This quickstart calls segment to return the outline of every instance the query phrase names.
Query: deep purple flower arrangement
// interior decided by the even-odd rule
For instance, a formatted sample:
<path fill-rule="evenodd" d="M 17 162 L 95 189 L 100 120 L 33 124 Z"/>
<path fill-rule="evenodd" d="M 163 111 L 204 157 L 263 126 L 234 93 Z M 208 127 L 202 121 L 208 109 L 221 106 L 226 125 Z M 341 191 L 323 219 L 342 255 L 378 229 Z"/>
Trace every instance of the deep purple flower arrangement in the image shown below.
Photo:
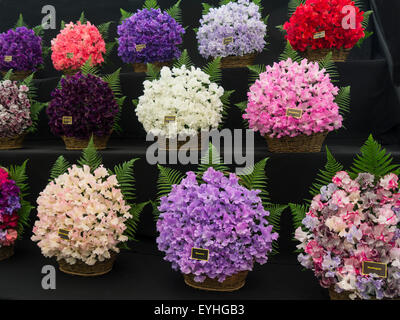
<path fill-rule="evenodd" d="M 77 74 L 61 79 L 61 89 L 55 89 L 52 93 L 52 99 L 47 109 L 47 114 L 49 118 L 49 124 L 52 132 L 57 135 L 82 139 L 88 139 L 92 135 L 101 137 L 109 135 L 113 127 L 115 118 L 119 111 L 119 107 L 112 91 L 107 82 L 96 76 L 89 74 L 84 76 L 80 71 Z"/>
<path fill-rule="evenodd" d="M 184 275 L 193 274 L 195 282 L 204 282 L 206 278 L 217 279 L 221 284 L 228 278 L 240 272 L 252 270 L 255 262 L 265 264 L 268 258 L 267 254 L 272 250 L 272 242 L 278 238 L 278 234 L 272 231 L 273 226 L 268 223 L 267 219 L 269 212 L 265 211 L 258 190 L 249 190 L 238 183 L 238 178 L 234 173 L 225 178 L 224 173 L 217 171 L 210 167 L 202 176 L 203 183 L 199 184 L 194 172 L 189 172 L 179 185 L 174 185 L 169 195 L 161 198 L 159 209 L 161 214 L 157 223 L 157 229 L 159 233 L 157 240 L 159 250 L 165 252 L 165 260 L 170 261 L 174 270 L 180 270 Z M 192 248 L 204 249 L 209 251 L 209 261 L 202 261 L 191 259 Z"/>
<path fill-rule="evenodd" d="M 173 18 L 167 12 L 163 12 L 159 9 L 152 8 L 139 10 L 129 18 L 125 19 L 118 27 L 119 43 L 118 54 L 125 63 L 143 63 L 166 62 L 180 57 L 181 52 L 178 46 L 182 43 L 182 36 L 185 32 L 184 28 Z"/>
<path fill-rule="evenodd" d="M 0 34 L 0 71 L 7 71 L 12 68 L 15 71 L 36 71 L 37 67 L 43 63 L 42 52 L 42 40 L 40 36 L 35 35 L 34 30 L 22 26 L 15 29 L 11 29 L 6 32 Z"/>

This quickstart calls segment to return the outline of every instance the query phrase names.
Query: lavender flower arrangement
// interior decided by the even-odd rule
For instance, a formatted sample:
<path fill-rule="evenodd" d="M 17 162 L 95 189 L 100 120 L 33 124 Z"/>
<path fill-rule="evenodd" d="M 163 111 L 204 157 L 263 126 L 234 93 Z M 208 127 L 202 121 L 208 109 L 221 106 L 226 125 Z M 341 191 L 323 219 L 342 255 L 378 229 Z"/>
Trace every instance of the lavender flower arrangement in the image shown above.
<path fill-rule="evenodd" d="M 15 71 L 35 71 L 39 65 L 43 64 L 42 51 L 42 41 L 41 37 L 36 35 L 34 31 L 24 26 L 11 29 L 6 32 L 0 34 L 0 71 L 7 71 L 12 68 Z"/>
<path fill-rule="evenodd" d="M 241 271 L 252 270 L 255 261 L 261 264 L 267 263 L 267 253 L 272 250 L 272 242 L 278 238 L 278 234 L 272 231 L 273 226 L 268 223 L 269 212 L 264 210 L 259 190 L 249 190 L 238 183 L 239 178 L 232 173 L 226 178 L 223 173 L 211 167 L 201 176 L 204 183 L 199 184 L 194 172 L 188 172 L 186 178 L 182 180 L 180 184 L 174 185 L 169 195 L 161 198 L 160 213 L 157 228 L 160 234 L 157 240 L 159 250 L 166 253 L 165 260 L 170 261 L 174 269 L 179 270 L 184 274 L 195 274 L 195 282 L 202 282 L 208 277 L 222 282 L 227 278 Z M 209 261 L 199 261 L 191 259 L 191 248 L 209 249 Z"/>
<path fill-rule="evenodd" d="M 241 56 L 262 51 L 267 43 L 265 39 L 267 27 L 266 22 L 267 18 L 263 21 L 260 11 L 260 7 L 254 2 L 247 0 L 239 0 L 238 2 L 232 1 L 218 8 L 212 8 L 207 5 L 203 5 L 206 9 L 203 16 L 200 21 L 201 25 L 197 32 L 197 38 L 199 45 L 200 54 L 205 58 L 209 58 L 233 56 Z"/>
<path fill-rule="evenodd" d="M 96 136 L 104 136 L 109 135 L 113 127 L 115 119 L 119 111 L 119 107 L 113 92 L 107 82 L 96 76 L 91 74 L 84 75 L 79 71 L 77 74 L 61 79 L 61 89 L 55 89 L 52 93 L 52 99 L 46 111 L 49 118 L 49 124 L 52 132 L 56 135 L 85 139 L 89 138 L 92 134 Z"/>
<path fill-rule="evenodd" d="M 142 63 L 165 62 L 173 60 L 180 57 L 181 52 L 178 46 L 182 43 L 182 36 L 185 32 L 184 28 L 169 14 L 165 11 L 163 12 L 159 9 L 150 8 L 139 10 L 130 17 L 124 20 L 118 27 L 119 43 L 118 54 L 125 63 Z"/>

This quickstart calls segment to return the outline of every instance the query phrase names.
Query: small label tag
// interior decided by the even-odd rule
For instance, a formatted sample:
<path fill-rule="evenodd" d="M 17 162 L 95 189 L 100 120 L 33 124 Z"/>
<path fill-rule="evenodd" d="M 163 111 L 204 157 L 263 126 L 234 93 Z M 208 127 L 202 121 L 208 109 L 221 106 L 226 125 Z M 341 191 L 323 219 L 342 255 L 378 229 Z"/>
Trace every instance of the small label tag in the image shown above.
<path fill-rule="evenodd" d="M 63 116 L 62 119 L 62 124 L 65 125 L 72 125 L 73 121 L 73 120 L 72 116 Z"/>
<path fill-rule="evenodd" d="M 66 54 L 67 58 L 72 59 L 74 55 L 73 53 L 68 53 Z"/>
<path fill-rule="evenodd" d="M 136 51 L 139 52 L 145 49 L 146 48 L 146 44 L 139 44 L 137 45 L 136 46 Z"/>
<path fill-rule="evenodd" d="M 314 34 L 313 38 L 316 39 L 325 38 L 325 31 L 320 31 L 322 32 L 318 32 Z"/>
<path fill-rule="evenodd" d="M 8 56 L 4 56 L 4 61 L 7 62 L 11 62 L 13 59 L 13 57 L 11 56 L 6 55 Z"/>
<path fill-rule="evenodd" d="M 191 259 L 204 261 L 208 261 L 209 259 L 209 250 L 205 249 L 196 248 L 192 248 L 191 257 Z"/>
<path fill-rule="evenodd" d="M 233 42 L 233 37 L 231 36 L 232 37 L 227 37 L 223 39 L 223 44 L 226 45 L 227 45 Z"/>
<path fill-rule="evenodd" d="M 59 234 L 59 237 L 65 240 L 69 240 L 69 231 L 64 229 L 59 229 L 58 236 Z"/>
<path fill-rule="evenodd" d="M 383 278 L 387 278 L 387 264 L 369 261 L 363 261 L 362 266 L 362 274 L 364 275 L 375 274 Z"/>
<path fill-rule="evenodd" d="M 170 122 L 175 122 L 176 120 L 176 116 L 165 116 L 164 121 L 165 124 L 172 123 Z"/>
<path fill-rule="evenodd" d="M 302 109 L 293 108 L 289 108 L 287 109 L 286 110 L 286 116 L 288 117 L 290 116 L 294 118 L 299 119 L 302 117 L 303 111 Z"/>

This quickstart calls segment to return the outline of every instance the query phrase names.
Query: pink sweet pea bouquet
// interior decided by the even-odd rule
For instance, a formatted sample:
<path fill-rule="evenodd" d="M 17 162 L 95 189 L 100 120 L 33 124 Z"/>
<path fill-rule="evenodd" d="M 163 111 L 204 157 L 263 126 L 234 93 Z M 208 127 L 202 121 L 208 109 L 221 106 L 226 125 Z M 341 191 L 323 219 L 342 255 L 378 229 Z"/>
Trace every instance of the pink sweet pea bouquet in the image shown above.
<path fill-rule="evenodd" d="M 103 56 L 106 52 L 105 42 L 97 27 L 89 22 L 84 24 L 79 21 L 75 24 L 71 22 L 65 26 L 52 42 L 52 56 L 51 56 L 55 69 L 60 70 L 78 70 L 90 57 L 92 65 L 96 65 L 101 64 L 104 60 Z"/>
<path fill-rule="evenodd" d="M 301 252 L 298 257 L 299 262 L 308 269 L 312 269 L 323 287 L 332 289 L 339 293 L 344 292 L 348 293 L 350 298 L 374 299 L 393 298 L 400 297 L 400 231 L 399 227 L 400 219 L 400 195 L 397 175 L 391 173 L 379 178 L 369 173 L 359 173 L 355 179 L 351 179 L 347 172 L 340 171 L 333 178 L 330 184 L 321 188 L 320 193 L 313 198 L 309 210 L 302 222 L 302 226 L 295 231 L 295 238 L 302 243 L 297 246 Z M 387 269 L 386 277 L 378 274 L 370 273 L 366 274 L 362 264 L 367 261 L 376 262 L 385 265 Z"/>
<path fill-rule="evenodd" d="M 272 138 L 293 137 L 300 135 L 311 135 L 315 133 L 329 132 L 341 128 L 343 119 L 339 112 L 339 107 L 335 101 L 335 97 L 340 89 L 333 85 L 329 75 L 325 69 L 320 70 L 318 63 L 309 62 L 305 59 L 299 63 L 288 59 L 267 67 L 265 72 L 260 74 L 258 80 L 252 85 L 248 94 L 248 103 L 243 118 L 248 120 L 250 128 Z M 295 117 L 287 113 L 289 108 L 299 112 L 300 116 Z"/>

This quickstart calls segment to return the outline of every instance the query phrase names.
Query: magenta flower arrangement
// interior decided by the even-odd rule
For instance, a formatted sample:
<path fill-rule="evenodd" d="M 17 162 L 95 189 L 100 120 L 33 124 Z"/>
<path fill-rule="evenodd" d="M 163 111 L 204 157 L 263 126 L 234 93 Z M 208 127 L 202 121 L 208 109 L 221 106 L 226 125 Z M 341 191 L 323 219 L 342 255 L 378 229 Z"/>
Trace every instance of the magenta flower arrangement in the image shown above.
<path fill-rule="evenodd" d="M 227 278 L 240 272 L 252 270 L 255 263 L 265 264 L 268 259 L 267 255 L 272 249 L 272 242 L 278 238 L 278 234 L 272 231 L 273 226 L 268 223 L 269 212 L 264 209 L 258 190 L 250 190 L 240 185 L 238 176 L 231 174 L 227 178 L 223 173 L 210 167 L 203 173 L 200 184 L 194 172 L 188 172 L 180 184 L 174 185 L 171 192 L 166 196 L 161 198 L 161 203 L 159 207 L 160 215 L 157 224 L 157 229 L 160 234 L 157 240 L 159 250 L 165 252 L 165 260 L 171 262 L 173 269 L 180 270 L 184 275 L 191 274 L 195 275 L 194 281 L 202 283 L 206 278 L 216 279 L 221 283 Z M 209 261 L 199 261 L 191 258 L 192 248 L 201 248 L 209 251 Z"/>
<path fill-rule="evenodd" d="M 305 59 L 299 63 L 289 58 L 266 68 L 251 87 L 248 93 L 248 104 L 243 118 L 248 120 L 250 128 L 262 135 L 267 135 L 273 138 L 280 138 L 285 136 L 294 137 L 301 134 L 306 135 L 322 132 L 329 132 L 341 128 L 343 119 L 339 112 L 339 105 L 334 101 L 340 89 L 333 85 L 329 74 L 324 69 L 320 70 L 318 63 L 309 62 Z M 288 116 L 288 110 L 295 109 L 302 114 L 298 117 Z"/>
<path fill-rule="evenodd" d="M 182 35 L 186 32 L 181 24 L 174 19 L 167 11 L 162 11 L 158 8 L 145 8 L 138 11 L 130 17 L 124 20 L 118 27 L 118 41 L 119 45 L 118 50 L 118 54 L 125 63 L 142 63 L 165 62 L 179 58 L 181 54 L 179 47 L 182 42 Z"/>
<path fill-rule="evenodd" d="M 43 63 L 42 52 L 42 40 L 40 36 L 36 35 L 33 29 L 29 29 L 24 26 L 11 29 L 6 32 L 0 34 L 0 71 L 7 71 L 12 68 L 15 71 L 34 71 Z"/>
<path fill-rule="evenodd" d="M 49 118 L 49 124 L 52 132 L 57 135 L 82 139 L 88 139 L 92 134 L 96 136 L 105 136 L 110 134 L 113 128 L 115 119 L 120 110 L 115 96 L 108 83 L 99 77 L 91 74 L 84 75 L 81 71 L 77 74 L 61 79 L 60 88 L 55 89 L 52 93 L 52 98 L 46 111 Z"/>

